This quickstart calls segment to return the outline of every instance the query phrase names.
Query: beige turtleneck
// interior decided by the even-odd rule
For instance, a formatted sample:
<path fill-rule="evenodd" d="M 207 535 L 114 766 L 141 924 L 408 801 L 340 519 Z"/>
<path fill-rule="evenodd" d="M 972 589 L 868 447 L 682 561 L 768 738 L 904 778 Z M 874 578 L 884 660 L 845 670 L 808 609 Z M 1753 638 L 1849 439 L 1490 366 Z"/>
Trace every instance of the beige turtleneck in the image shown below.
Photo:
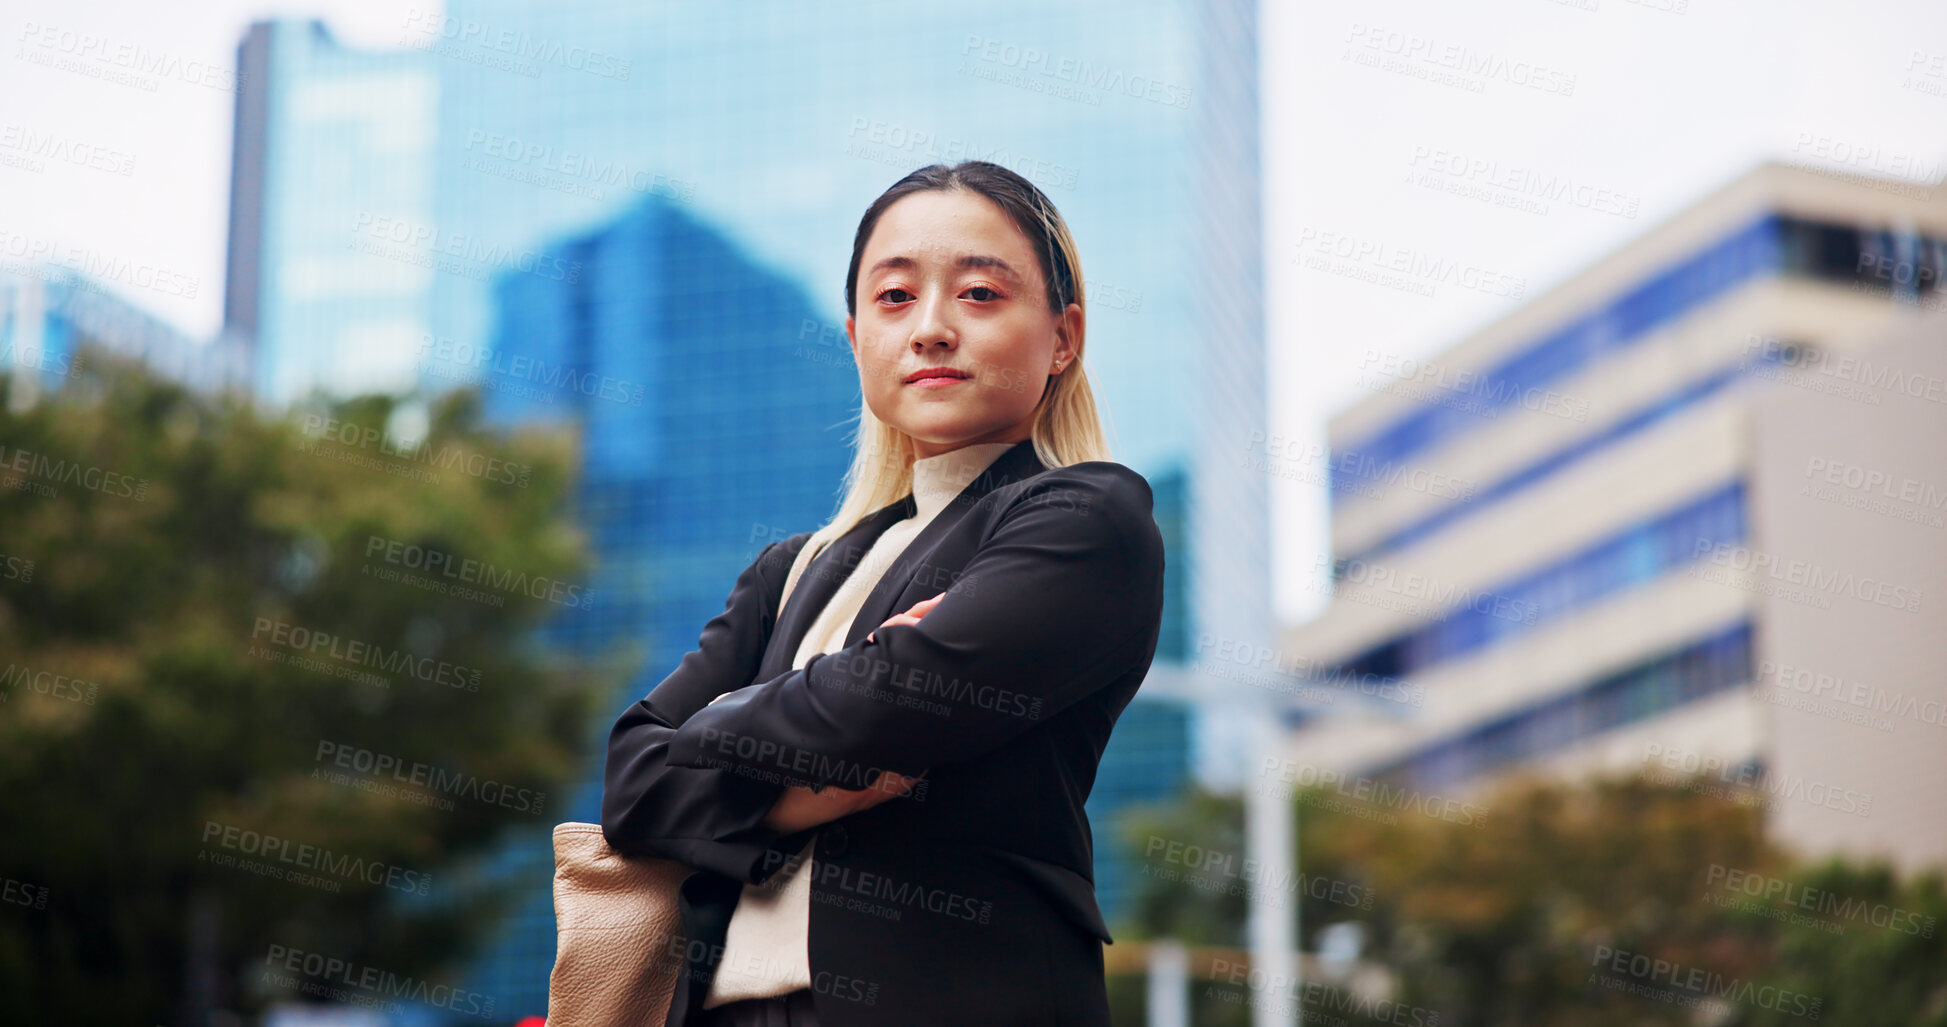
<path fill-rule="evenodd" d="M 745 885 L 728 927 L 724 952 L 702 1007 L 708 1009 L 733 1001 L 780 995 L 812 985 L 807 949 L 811 875 L 803 871 L 815 848 L 815 838 L 761 885 Z M 869 593 L 920 531 L 1014 442 L 972 444 L 913 463 L 915 515 L 890 524 L 872 544 L 808 628 L 791 666 L 798 670 L 815 655 L 843 649 L 845 635 Z"/>

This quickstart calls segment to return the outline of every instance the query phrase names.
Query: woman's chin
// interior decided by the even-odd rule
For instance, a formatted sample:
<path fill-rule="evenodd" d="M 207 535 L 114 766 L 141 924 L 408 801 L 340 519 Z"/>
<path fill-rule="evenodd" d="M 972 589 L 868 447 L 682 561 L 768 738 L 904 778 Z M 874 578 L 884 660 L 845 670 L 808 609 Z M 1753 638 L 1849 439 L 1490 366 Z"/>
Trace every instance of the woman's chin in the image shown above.
<path fill-rule="evenodd" d="M 972 419 L 953 415 L 946 409 L 917 411 L 912 414 L 889 422 L 904 433 L 917 439 L 942 442 L 961 439 L 977 434 L 980 428 Z"/>

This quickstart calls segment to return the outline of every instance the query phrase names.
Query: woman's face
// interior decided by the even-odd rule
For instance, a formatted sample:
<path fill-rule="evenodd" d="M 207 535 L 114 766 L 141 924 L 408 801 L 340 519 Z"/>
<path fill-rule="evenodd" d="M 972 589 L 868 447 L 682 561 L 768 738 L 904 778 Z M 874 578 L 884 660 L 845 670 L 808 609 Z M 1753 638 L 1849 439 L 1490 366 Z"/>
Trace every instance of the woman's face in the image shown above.
<path fill-rule="evenodd" d="M 867 241 L 860 263 L 855 313 L 845 327 L 860 371 L 862 394 L 874 415 L 912 438 L 920 459 L 983 442 L 1017 441 L 1028 438 L 1038 402 L 1057 363 L 1070 369 L 1083 326 L 1082 307 L 1071 303 L 1059 318 L 1048 310 L 1045 280 L 1029 241 L 998 206 L 976 192 L 928 190 L 906 195 L 884 210 Z M 949 376 L 919 377 L 921 371 L 951 371 Z"/>

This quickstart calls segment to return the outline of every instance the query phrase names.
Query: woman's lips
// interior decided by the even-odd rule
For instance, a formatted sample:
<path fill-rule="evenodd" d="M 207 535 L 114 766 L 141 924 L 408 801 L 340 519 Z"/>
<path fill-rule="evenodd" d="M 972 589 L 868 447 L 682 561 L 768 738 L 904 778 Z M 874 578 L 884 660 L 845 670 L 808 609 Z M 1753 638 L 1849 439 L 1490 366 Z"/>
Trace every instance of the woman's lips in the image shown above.
<path fill-rule="evenodd" d="M 963 371 L 946 366 L 936 366 L 915 371 L 905 379 L 905 384 L 929 388 L 943 388 L 960 381 L 970 380 L 971 375 Z"/>

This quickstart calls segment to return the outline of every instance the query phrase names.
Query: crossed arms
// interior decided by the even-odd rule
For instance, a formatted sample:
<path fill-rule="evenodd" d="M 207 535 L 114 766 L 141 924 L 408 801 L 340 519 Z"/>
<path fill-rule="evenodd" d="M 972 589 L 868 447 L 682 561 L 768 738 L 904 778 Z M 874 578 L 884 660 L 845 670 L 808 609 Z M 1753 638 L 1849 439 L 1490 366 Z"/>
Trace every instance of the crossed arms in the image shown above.
<path fill-rule="evenodd" d="M 885 771 L 915 777 L 930 767 L 972 760 L 999 748 L 1112 681 L 1144 654 L 1132 650 L 1155 627 L 1163 555 L 1146 481 L 1119 464 L 1092 463 L 1045 471 L 1011 502 L 952 588 L 919 617 L 895 617 L 853 646 L 814 656 L 802 667 L 751 685 L 776 613 L 768 576 L 785 574 L 782 544 L 773 544 L 740 576 L 723 613 L 707 624 L 695 651 L 645 699 L 625 713 L 611 733 L 602 813 L 605 832 L 618 851 L 662 855 L 754 883 L 761 879 L 769 850 L 800 848 L 806 826 L 787 811 L 766 819 L 791 786 L 861 790 Z"/>

